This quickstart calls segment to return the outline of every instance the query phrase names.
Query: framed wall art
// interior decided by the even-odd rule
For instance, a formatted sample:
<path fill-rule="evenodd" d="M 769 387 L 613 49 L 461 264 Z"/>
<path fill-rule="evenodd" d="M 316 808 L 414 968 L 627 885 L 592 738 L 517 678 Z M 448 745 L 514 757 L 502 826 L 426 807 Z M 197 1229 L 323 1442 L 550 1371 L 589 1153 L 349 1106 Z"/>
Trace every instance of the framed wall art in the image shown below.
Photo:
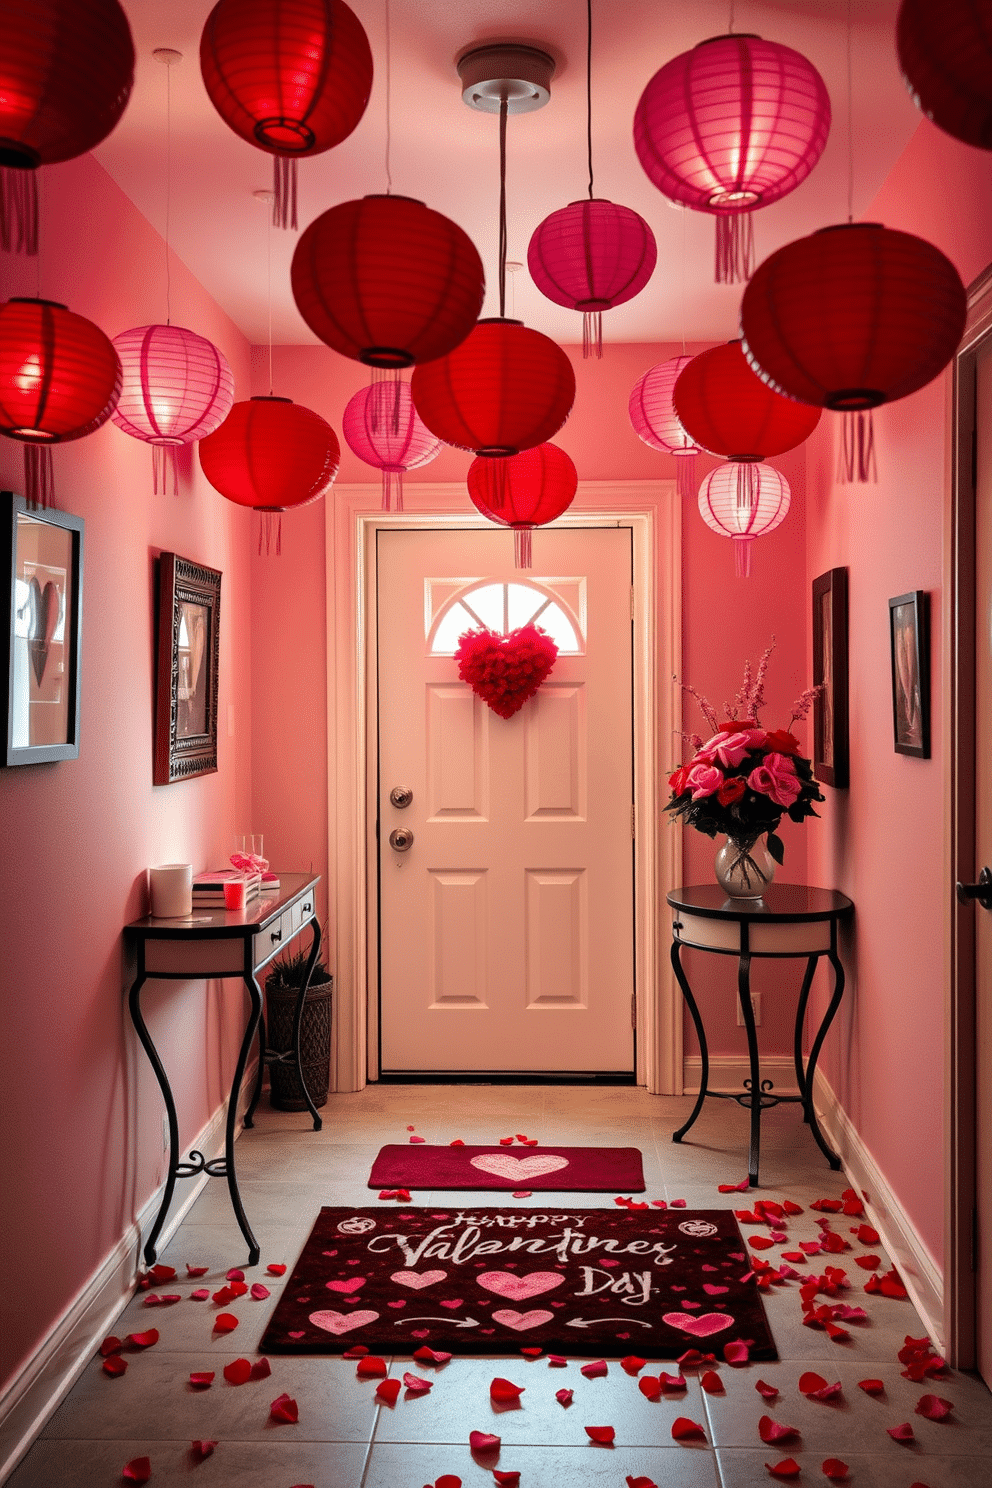
<path fill-rule="evenodd" d="M 166 784 L 217 771 L 220 591 L 222 574 L 172 553 L 162 553 L 159 560 L 158 631 L 154 764 L 154 784 Z"/>
<path fill-rule="evenodd" d="M 4 571 L 9 586 L 2 668 L 6 673 L 7 723 L 4 763 L 10 766 L 74 759 L 79 757 L 81 636 L 84 521 L 63 511 L 38 507 L 11 492 L 0 493 Z"/>
<path fill-rule="evenodd" d="M 894 738 L 895 752 L 922 758 L 930 758 L 929 595 L 924 591 L 914 591 L 889 600 L 890 638 Z"/>
<path fill-rule="evenodd" d="M 813 683 L 822 687 L 815 700 L 813 709 L 814 736 L 813 767 L 818 780 L 836 788 L 846 788 L 849 784 L 848 649 L 848 610 L 847 569 L 835 568 L 812 580 Z"/>

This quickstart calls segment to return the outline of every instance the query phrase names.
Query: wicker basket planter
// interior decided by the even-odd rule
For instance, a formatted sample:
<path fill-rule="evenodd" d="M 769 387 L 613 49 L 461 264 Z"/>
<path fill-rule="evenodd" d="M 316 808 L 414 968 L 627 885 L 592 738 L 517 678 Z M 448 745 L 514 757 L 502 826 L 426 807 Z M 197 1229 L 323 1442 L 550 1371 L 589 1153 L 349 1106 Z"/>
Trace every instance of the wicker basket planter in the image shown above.
<path fill-rule="evenodd" d="M 320 1107 L 326 1104 L 328 1095 L 333 983 L 333 976 L 307 989 L 302 1016 L 300 1038 L 301 1067 L 308 1091 L 315 1106 Z M 292 1049 L 293 1024 L 298 994 L 297 987 L 275 987 L 268 983 L 266 990 L 268 1014 L 267 1047 L 274 1052 L 281 1053 Z M 279 1110 L 298 1111 L 307 1109 L 301 1088 L 292 1062 L 275 1061 L 269 1065 L 271 1106 Z"/>

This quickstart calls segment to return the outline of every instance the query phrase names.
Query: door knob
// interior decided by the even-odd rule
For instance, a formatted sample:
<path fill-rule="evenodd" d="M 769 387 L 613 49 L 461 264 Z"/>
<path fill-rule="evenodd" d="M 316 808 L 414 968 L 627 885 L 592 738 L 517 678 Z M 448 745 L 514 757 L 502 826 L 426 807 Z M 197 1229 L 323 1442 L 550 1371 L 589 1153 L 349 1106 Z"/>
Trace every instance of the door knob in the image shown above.
<path fill-rule="evenodd" d="M 413 792 L 410 787 L 402 786 L 394 786 L 390 792 L 389 797 L 391 804 L 395 807 L 401 809 L 408 807 L 411 803 L 413 799 Z"/>
<path fill-rule="evenodd" d="M 976 884 L 963 884 L 959 882 L 956 886 L 957 898 L 961 904 L 965 904 L 974 899 L 986 910 L 992 910 L 992 873 L 986 865 L 981 870 Z"/>
<path fill-rule="evenodd" d="M 414 842 L 414 835 L 412 831 L 406 828 L 395 828 L 389 835 L 389 844 L 396 852 L 407 852 Z"/>

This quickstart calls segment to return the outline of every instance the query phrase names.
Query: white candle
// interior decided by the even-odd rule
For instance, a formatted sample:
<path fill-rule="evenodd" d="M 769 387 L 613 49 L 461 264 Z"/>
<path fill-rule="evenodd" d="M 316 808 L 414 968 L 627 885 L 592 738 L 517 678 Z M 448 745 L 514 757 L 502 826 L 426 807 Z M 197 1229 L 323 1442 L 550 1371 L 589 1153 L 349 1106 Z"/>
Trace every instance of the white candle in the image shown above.
<path fill-rule="evenodd" d="M 192 910 L 192 864 L 167 864 L 150 868 L 150 913 L 153 917 L 172 918 L 190 915 Z"/>

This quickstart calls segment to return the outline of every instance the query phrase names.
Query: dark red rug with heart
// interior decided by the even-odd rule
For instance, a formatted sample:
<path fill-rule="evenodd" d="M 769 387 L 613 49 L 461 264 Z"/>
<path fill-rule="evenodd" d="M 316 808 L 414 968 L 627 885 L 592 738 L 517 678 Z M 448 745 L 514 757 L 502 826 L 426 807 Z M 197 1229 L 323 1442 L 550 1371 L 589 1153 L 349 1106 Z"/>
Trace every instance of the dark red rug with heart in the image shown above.
<path fill-rule="evenodd" d="M 434 1208 L 323 1208 L 258 1346 L 266 1353 L 340 1353 L 359 1344 L 377 1354 L 410 1353 L 422 1345 L 455 1353 L 518 1353 L 523 1346 L 569 1355 L 677 1358 L 691 1348 L 723 1358 L 726 1344 L 746 1342 L 752 1360 L 772 1360 L 778 1357 L 734 1214 L 726 1210 L 498 1209 L 451 1206 Z"/>
<path fill-rule="evenodd" d="M 446 1190 L 512 1190 L 633 1193 L 645 1190 L 640 1150 L 635 1148 L 523 1146 L 510 1151 L 504 1146 L 446 1146 L 394 1144 L 381 1147 L 368 1179 L 369 1188 L 441 1189 Z"/>

